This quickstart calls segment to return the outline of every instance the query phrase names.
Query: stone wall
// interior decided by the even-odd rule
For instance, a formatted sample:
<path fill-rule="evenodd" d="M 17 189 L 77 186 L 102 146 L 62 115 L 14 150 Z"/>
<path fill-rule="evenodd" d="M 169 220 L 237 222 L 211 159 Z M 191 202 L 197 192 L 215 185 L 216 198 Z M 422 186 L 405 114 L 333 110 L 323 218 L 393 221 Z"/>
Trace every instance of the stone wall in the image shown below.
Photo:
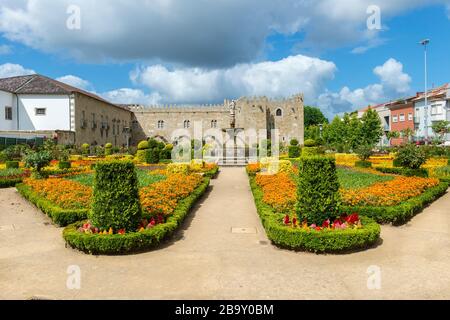
<path fill-rule="evenodd" d="M 75 120 L 76 144 L 80 145 L 84 143 L 88 143 L 92 145 L 104 145 L 107 143 L 111 143 L 115 146 L 119 147 L 127 145 L 127 140 L 131 135 L 126 133 L 126 128 L 130 128 L 132 121 L 132 113 L 127 109 L 104 102 L 86 95 L 77 93 L 74 98 L 75 104 Z"/>
<path fill-rule="evenodd" d="M 140 141 L 151 137 L 155 137 L 168 142 L 173 141 L 173 132 L 178 129 L 185 130 L 192 138 L 195 122 L 201 123 L 204 131 L 215 127 L 220 130 L 230 129 L 231 125 L 229 105 L 231 101 L 226 99 L 223 105 L 186 107 L 164 106 L 145 107 L 136 105 L 128 107 L 133 112 L 132 137 L 132 144 L 136 144 Z M 304 140 L 304 108 L 302 95 L 298 95 L 288 99 L 270 99 L 265 97 L 255 98 L 242 98 L 236 101 L 236 128 L 248 130 L 253 129 L 257 131 L 263 129 L 270 131 L 271 128 L 279 129 L 281 143 L 287 144 L 293 138 L 297 138 L 302 144 Z M 182 135 L 183 131 L 179 131 L 178 136 Z M 189 125 L 184 124 L 189 120 Z M 280 110 L 279 116 L 276 110 Z"/>

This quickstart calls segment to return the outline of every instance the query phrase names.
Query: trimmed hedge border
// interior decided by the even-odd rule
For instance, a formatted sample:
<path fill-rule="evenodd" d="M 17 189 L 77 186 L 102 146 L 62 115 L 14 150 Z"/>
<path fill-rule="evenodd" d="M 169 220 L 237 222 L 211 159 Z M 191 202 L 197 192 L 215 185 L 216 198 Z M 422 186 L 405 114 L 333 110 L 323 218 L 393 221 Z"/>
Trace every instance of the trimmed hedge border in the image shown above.
<path fill-rule="evenodd" d="M 401 175 L 409 177 L 415 176 L 419 177 L 428 178 L 428 172 L 427 170 L 422 168 L 420 169 L 399 168 L 398 167 L 390 168 L 385 168 L 379 167 L 374 169 L 378 170 L 377 171 L 388 174 L 392 174 Z"/>
<path fill-rule="evenodd" d="M 203 176 L 211 179 L 215 179 L 216 178 L 219 171 L 219 167 L 218 166 L 216 167 L 206 172 L 205 172 Z"/>
<path fill-rule="evenodd" d="M 394 225 L 398 225 L 403 224 L 410 220 L 414 216 L 421 211 L 424 207 L 432 202 L 446 193 L 448 186 L 448 182 L 442 182 L 438 185 L 430 188 L 424 191 L 421 195 L 407 200 L 398 205 L 394 206 L 377 207 L 371 206 L 344 206 L 342 209 L 349 212 L 357 212 L 362 215 L 370 217 L 379 223 L 391 223 Z"/>
<path fill-rule="evenodd" d="M 154 228 L 140 232 L 129 233 L 124 235 L 108 235 L 88 234 L 80 233 L 77 229 L 82 226 L 84 222 L 78 222 L 66 227 L 63 231 L 63 237 L 67 244 L 76 249 L 89 254 L 102 255 L 117 255 L 143 251 L 153 248 L 179 228 L 181 224 L 199 198 L 205 193 L 210 183 L 210 179 L 206 177 L 200 185 L 186 198 L 180 201 L 175 209 L 174 213 L 167 219 L 166 223 L 157 225 Z"/>
<path fill-rule="evenodd" d="M 17 185 L 16 184 L 16 188 L 21 195 L 26 199 L 32 203 L 43 212 L 51 218 L 53 222 L 59 226 L 63 227 L 78 221 L 83 220 L 87 218 L 88 209 L 63 209 L 57 206 L 48 200 L 36 194 L 30 187 L 22 183 Z"/>
<path fill-rule="evenodd" d="M 0 189 L 5 188 L 15 187 L 18 184 L 22 183 L 23 179 L 24 178 L 15 178 L 13 179 L 3 178 L 1 179 L 0 180 Z"/>
<path fill-rule="evenodd" d="M 381 228 L 374 220 L 362 216 L 361 218 L 364 228 L 362 229 L 355 229 L 331 231 L 324 231 L 304 230 L 300 228 L 294 228 L 283 226 L 280 223 L 285 215 L 274 212 L 273 208 L 263 202 L 263 192 L 257 185 L 254 177 L 249 177 L 252 191 L 259 216 L 269 239 L 278 247 L 294 250 L 303 251 L 308 251 L 318 253 L 337 253 L 365 249 L 371 247 L 379 240 Z"/>

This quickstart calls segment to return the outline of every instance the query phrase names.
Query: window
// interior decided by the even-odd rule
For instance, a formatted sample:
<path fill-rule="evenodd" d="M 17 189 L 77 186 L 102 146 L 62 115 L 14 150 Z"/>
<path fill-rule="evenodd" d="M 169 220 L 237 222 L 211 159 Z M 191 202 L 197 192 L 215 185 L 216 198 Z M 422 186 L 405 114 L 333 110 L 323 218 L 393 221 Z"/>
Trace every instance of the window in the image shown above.
<path fill-rule="evenodd" d="M 408 113 L 408 121 L 412 121 L 413 119 L 413 114 L 412 113 Z"/>
<path fill-rule="evenodd" d="M 431 108 L 431 115 L 434 115 L 441 114 L 441 109 L 439 105 L 432 105 Z"/>
<path fill-rule="evenodd" d="M 5 109 L 5 120 L 13 120 L 12 111 L 12 107 L 10 107 L 6 106 Z"/>
<path fill-rule="evenodd" d="M 393 117 L 393 123 L 397 123 L 398 121 L 398 116 L 396 115 L 394 116 Z"/>
<path fill-rule="evenodd" d="M 164 126 L 165 124 L 163 120 L 159 120 L 158 123 L 158 129 L 164 129 Z"/>
<path fill-rule="evenodd" d="M 276 111 L 276 116 L 281 117 L 283 113 L 282 109 L 280 108 L 279 107 Z"/>
<path fill-rule="evenodd" d="M 217 128 L 217 120 L 212 120 L 211 123 L 211 128 Z"/>
<path fill-rule="evenodd" d="M 184 123 L 184 128 L 187 128 L 185 129 L 190 128 L 190 121 L 189 120 L 185 120 Z"/>
<path fill-rule="evenodd" d="M 46 114 L 46 108 L 36 108 L 35 111 L 35 115 L 40 116 L 45 116 Z"/>
<path fill-rule="evenodd" d="M 400 114 L 399 119 L 400 122 L 404 122 L 405 120 L 405 114 L 401 113 L 403 114 Z"/>

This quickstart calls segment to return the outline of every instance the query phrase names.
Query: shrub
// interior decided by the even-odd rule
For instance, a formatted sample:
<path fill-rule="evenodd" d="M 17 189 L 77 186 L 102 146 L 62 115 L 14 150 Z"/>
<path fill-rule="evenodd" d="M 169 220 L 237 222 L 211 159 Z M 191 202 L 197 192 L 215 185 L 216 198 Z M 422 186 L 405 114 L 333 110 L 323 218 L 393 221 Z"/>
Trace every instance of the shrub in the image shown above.
<path fill-rule="evenodd" d="M 6 161 L 6 169 L 18 169 L 19 167 L 19 161 Z"/>
<path fill-rule="evenodd" d="M 304 157 L 309 157 L 314 156 L 319 154 L 319 148 L 317 147 L 303 147 L 301 151 L 301 156 Z"/>
<path fill-rule="evenodd" d="M 84 156 L 88 156 L 90 153 L 90 145 L 86 143 L 82 145 L 81 150 L 82 148 L 82 153 Z"/>
<path fill-rule="evenodd" d="M 289 158 L 296 158 L 300 157 L 301 148 L 297 145 L 290 145 L 288 149 L 288 154 Z"/>
<path fill-rule="evenodd" d="M 145 140 L 143 141 L 141 141 L 138 145 L 137 149 L 140 150 L 145 150 L 149 148 L 149 142 Z"/>
<path fill-rule="evenodd" d="M 136 160 L 141 163 L 147 162 L 146 161 L 147 153 L 148 149 L 143 149 L 145 150 L 137 150 L 136 155 Z"/>
<path fill-rule="evenodd" d="M 159 156 L 160 159 L 165 160 L 170 160 L 171 158 L 171 150 L 170 150 L 166 148 L 164 148 L 164 149 L 160 151 Z"/>
<path fill-rule="evenodd" d="M 299 145 L 299 141 L 298 140 L 294 138 L 294 139 L 291 140 L 290 143 L 291 146 L 298 146 Z"/>
<path fill-rule="evenodd" d="M 172 163 L 167 165 L 167 172 L 170 174 L 189 174 L 190 170 L 190 164 L 188 163 Z"/>
<path fill-rule="evenodd" d="M 316 145 L 316 144 L 315 140 L 311 139 L 307 139 L 306 141 L 305 139 L 304 146 L 307 147 L 315 147 Z"/>
<path fill-rule="evenodd" d="M 280 172 L 283 172 L 288 173 L 292 172 L 292 163 L 288 160 L 280 160 L 278 161 L 273 161 L 269 162 L 268 169 L 268 173 L 271 174 L 276 174 Z"/>
<path fill-rule="evenodd" d="M 355 167 L 362 168 L 370 168 L 372 167 L 372 163 L 368 161 L 364 160 L 360 160 L 355 162 Z"/>
<path fill-rule="evenodd" d="M 105 156 L 112 155 L 113 151 L 113 147 L 111 143 L 107 143 L 106 145 L 105 143 Z"/>
<path fill-rule="evenodd" d="M 59 161 L 58 165 L 59 169 L 70 169 L 71 167 L 71 162 L 69 161 Z"/>
<path fill-rule="evenodd" d="M 379 167 L 375 169 L 383 173 L 392 174 L 396 174 L 405 176 L 410 177 L 414 176 L 419 177 L 427 178 L 429 175 L 427 170 L 422 168 L 417 169 L 401 168 L 396 167 L 392 168 L 387 168 Z"/>
<path fill-rule="evenodd" d="M 123 229 L 128 230 L 135 230 L 139 224 L 142 215 L 139 199 L 137 175 L 133 163 L 128 161 L 113 161 L 109 162 L 98 162 L 95 167 L 92 210 L 89 213 L 89 217 L 93 225 L 101 229 L 106 230 L 110 228 L 117 230 Z"/>
<path fill-rule="evenodd" d="M 398 168 L 402 166 L 402 165 L 399 159 L 395 158 L 393 161 L 393 167 L 394 167 Z"/>
<path fill-rule="evenodd" d="M 155 148 L 151 149 L 146 150 L 146 163 L 151 164 L 158 164 L 160 159 L 159 157 L 160 151 L 159 149 Z"/>
<path fill-rule="evenodd" d="M 412 144 L 408 144 L 401 147 L 398 151 L 396 158 L 402 167 L 413 169 L 418 169 L 426 162 L 427 158 L 425 151 L 423 149 Z"/>
<path fill-rule="evenodd" d="M 321 225 L 325 220 L 335 218 L 338 214 L 341 201 L 339 190 L 339 184 L 336 169 L 335 159 L 328 157 L 306 157 L 301 159 L 299 171 L 298 190 L 298 201 L 297 205 L 298 215 L 301 221 L 305 220 L 309 223 L 313 223 Z"/>
<path fill-rule="evenodd" d="M 26 155 L 24 159 L 26 167 L 34 169 L 37 176 L 35 177 L 39 178 L 41 173 L 41 170 L 45 167 L 49 165 L 52 159 L 50 152 L 46 151 L 40 151 L 36 152 L 31 152 Z"/>
<path fill-rule="evenodd" d="M 365 217 L 361 217 L 363 229 L 354 229 L 327 231 L 317 231 L 305 230 L 302 228 L 293 228 L 282 224 L 284 215 L 276 213 L 271 206 L 263 202 L 263 192 L 257 185 L 254 177 L 250 177 L 250 184 L 254 197 L 257 210 L 268 237 L 274 244 L 280 247 L 296 250 L 304 250 L 318 253 L 329 252 L 337 252 L 367 248 L 378 241 L 380 234 L 380 226 L 371 219 Z"/>
<path fill-rule="evenodd" d="M 371 157 L 373 153 L 372 149 L 374 148 L 370 145 L 361 145 L 357 147 L 355 151 L 358 156 L 361 159 L 359 160 L 365 161 Z"/>

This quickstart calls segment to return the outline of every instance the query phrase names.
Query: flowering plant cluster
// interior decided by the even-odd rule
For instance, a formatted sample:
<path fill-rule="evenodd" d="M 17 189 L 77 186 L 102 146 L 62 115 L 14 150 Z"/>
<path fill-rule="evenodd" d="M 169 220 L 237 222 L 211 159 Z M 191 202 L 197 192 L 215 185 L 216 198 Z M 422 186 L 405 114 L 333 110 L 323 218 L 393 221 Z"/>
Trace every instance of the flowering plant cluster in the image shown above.
<path fill-rule="evenodd" d="M 280 173 L 273 175 L 268 175 L 260 174 L 256 176 L 256 182 L 258 186 L 262 188 L 263 192 L 263 201 L 267 204 L 271 206 L 279 212 L 286 213 L 293 212 L 297 198 L 296 189 L 296 185 L 292 178 L 286 173 Z"/>
<path fill-rule="evenodd" d="M 350 215 L 344 214 L 339 217 L 332 222 L 328 219 L 323 222 L 322 225 L 318 225 L 314 224 L 309 225 L 307 221 L 299 222 L 296 217 L 291 218 L 289 215 L 286 215 L 283 220 L 283 224 L 290 227 L 295 228 L 301 228 L 307 231 L 313 230 L 317 231 L 332 230 L 360 229 L 363 227 L 359 216 L 356 212 Z"/>
<path fill-rule="evenodd" d="M 51 178 L 47 179 L 38 180 L 32 179 L 25 179 L 24 181 L 25 185 L 29 186 L 36 193 L 40 196 L 45 198 L 64 209 L 84 209 L 89 207 L 92 199 L 92 188 L 70 180 L 55 178 Z"/>
<path fill-rule="evenodd" d="M 125 229 L 114 230 L 113 228 L 105 229 L 103 230 L 94 226 L 90 221 L 88 221 L 78 228 L 78 232 L 87 234 L 110 235 L 116 234 L 123 235 L 127 233 L 127 230 Z M 151 229 L 157 225 L 165 223 L 165 218 L 161 215 L 147 219 L 142 219 L 140 223 L 138 228 L 134 232 L 142 232 Z"/>
<path fill-rule="evenodd" d="M 170 174 L 165 181 L 157 182 L 140 190 L 140 200 L 142 206 L 146 212 L 153 216 L 164 215 L 164 216 L 172 214 L 179 200 L 180 200 L 186 197 L 198 187 L 202 181 L 202 177 L 195 174 L 190 175 L 178 174 Z"/>
<path fill-rule="evenodd" d="M 248 174 L 255 174 L 261 171 L 261 167 L 260 163 L 250 163 L 252 164 L 248 164 L 246 168 Z"/>
<path fill-rule="evenodd" d="M 439 184 L 439 180 L 427 178 L 397 176 L 392 180 L 383 182 L 379 182 L 365 188 L 359 189 L 340 189 L 344 204 L 353 206 L 358 205 L 381 206 L 391 206 L 396 205 L 403 201 L 421 194 L 427 189 L 435 186 Z"/>

